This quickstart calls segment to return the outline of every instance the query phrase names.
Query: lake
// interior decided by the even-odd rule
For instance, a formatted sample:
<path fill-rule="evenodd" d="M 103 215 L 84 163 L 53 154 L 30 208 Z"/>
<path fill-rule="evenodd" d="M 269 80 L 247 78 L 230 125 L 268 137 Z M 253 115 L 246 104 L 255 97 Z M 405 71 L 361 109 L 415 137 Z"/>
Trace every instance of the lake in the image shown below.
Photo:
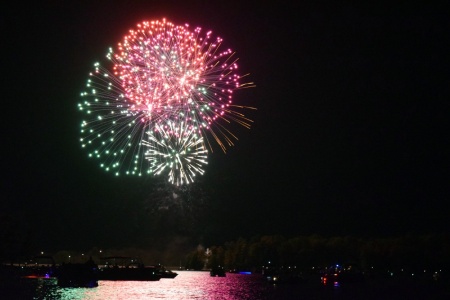
<path fill-rule="evenodd" d="M 259 274 L 246 275 L 242 274 L 227 273 L 225 277 L 211 277 L 209 272 L 195 271 L 176 271 L 179 275 L 173 279 L 162 279 L 158 281 L 99 281 L 99 286 L 94 288 L 59 288 L 55 279 L 23 279 L 0 283 L 0 299 L 6 300 L 47 299 L 75 300 L 79 299 L 116 300 L 170 299 L 174 300 L 181 299 L 224 300 L 297 299 L 444 299 L 450 299 L 450 294 L 448 289 L 438 285 L 429 284 L 405 283 L 400 284 L 393 282 L 378 283 L 368 282 L 362 284 L 342 286 L 322 286 L 319 279 L 295 284 L 270 284 Z"/>

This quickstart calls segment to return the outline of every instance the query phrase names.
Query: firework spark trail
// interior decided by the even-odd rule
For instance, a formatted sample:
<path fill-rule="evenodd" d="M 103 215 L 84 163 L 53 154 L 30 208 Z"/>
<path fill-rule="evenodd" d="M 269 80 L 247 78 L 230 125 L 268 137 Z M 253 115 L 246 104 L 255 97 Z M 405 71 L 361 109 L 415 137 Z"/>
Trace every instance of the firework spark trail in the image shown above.
<path fill-rule="evenodd" d="M 83 103 L 79 104 L 79 109 L 87 114 L 88 119 L 82 121 L 81 137 L 80 140 L 83 148 L 89 148 L 88 156 L 96 158 L 103 162 L 99 165 L 107 171 L 113 171 L 118 176 L 121 169 L 126 169 L 125 173 L 129 174 L 142 175 L 146 172 L 141 162 L 138 158 L 144 155 L 144 150 L 140 144 L 146 130 L 150 125 L 145 116 L 145 111 L 134 110 L 132 105 L 123 95 L 117 80 L 113 75 L 96 63 L 94 72 L 90 74 L 87 86 L 89 90 L 82 93 L 81 96 L 86 99 Z"/>
<path fill-rule="evenodd" d="M 165 125 L 157 124 L 154 131 L 148 132 L 149 137 L 148 141 L 143 141 L 143 144 L 149 148 L 145 154 L 151 166 L 150 168 L 152 172 L 158 175 L 163 172 L 166 168 L 169 169 L 169 177 L 168 181 L 178 186 L 180 185 L 192 183 L 196 174 L 203 175 L 204 171 L 202 168 L 207 162 L 207 151 L 203 142 L 203 138 L 197 133 L 194 128 L 190 128 L 183 122 L 179 123 L 169 122 Z"/>
<path fill-rule="evenodd" d="M 159 174 L 168 169 L 170 182 L 177 185 L 187 184 L 193 181 L 196 174 L 203 174 L 202 165 L 206 164 L 207 151 L 205 145 L 214 151 L 207 135 L 212 137 L 224 152 L 237 138 L 226 126 L 231 123 L 237 123 L 249 129 L 252 121 L 239 111 L 251 108 L 232 103 L 233 91 L 254 86 L 251 82 L 241 84 L 240 80 L 247 75 L 241 76 L 237 74 L 237 59 L 231 49 L 220 50 L 222 39 L 218 37 L 214 39 L 211 32 L 202 35 L 200 27 L 191 31 L 188 25 L 177 26 L 164 19 L 160 21 L 142 22 L 129 32 L 114 50 L 112 47 L 106 55 L 112 68 L 104 68 L 97 62 L 87 84 L 87 90 L 81 94 L 85 101 L 78 105 L 80 110 L 86 113 L 86 119 L 82 121 L 81 140 L 82 147 L 88 149 L 88 155 L 100 160 L 101 167 L 118 175 L 122 174 L 141 175 L 153 173 Z"/>

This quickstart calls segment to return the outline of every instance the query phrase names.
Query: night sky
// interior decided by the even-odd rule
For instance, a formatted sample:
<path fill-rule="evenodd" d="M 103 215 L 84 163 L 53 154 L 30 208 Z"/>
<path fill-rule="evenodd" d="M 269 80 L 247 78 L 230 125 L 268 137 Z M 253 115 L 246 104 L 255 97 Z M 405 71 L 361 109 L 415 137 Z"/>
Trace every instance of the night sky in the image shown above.
<path fill-rule="evenodd" d="M 155 240 L 187 239 L 194 244 L 209 245 L 260 234 L 381 237 L 411 234 L 449 233 L 450 169 L 449 113 L 450 109 L 450 32 L 449 11 L 437 1 L 429 4 L 366 5 L 310 4 L 255 1 L 125 1 L 50 1 L 46 4 L 24 4 L 2 4 L 1 14 L 2 92 L 2 187 L 0 207 L 2 215 L 12 216 L 32 228 L 37 247 L 52 249 L 81 249 L 93 247 L 151 247 Z M 210 154 L 206 172 L 192 187 L 175 190 L 158 178 L 116 177 L 100 169 L 81 148 L 79 141 L 80 124 L 83 116 L 76 108 L 94 62 L 103 60 L 109 47 L 116 45 L 128 31 L 141 21 L 165 18 L 176 24 L 189 23 L 191 27 L 199 26 L 224 39 L 224 46 L 236 50 L 241 74 L 250 73 L 249 80 L 255 82 L 256 88 L 236 91 L 235 102 L 259 108 L 246 114 L 255 122 L 250 130 L 234 125 L 229 126 L 240 139 L 226 154 L 219 151 Z"/>

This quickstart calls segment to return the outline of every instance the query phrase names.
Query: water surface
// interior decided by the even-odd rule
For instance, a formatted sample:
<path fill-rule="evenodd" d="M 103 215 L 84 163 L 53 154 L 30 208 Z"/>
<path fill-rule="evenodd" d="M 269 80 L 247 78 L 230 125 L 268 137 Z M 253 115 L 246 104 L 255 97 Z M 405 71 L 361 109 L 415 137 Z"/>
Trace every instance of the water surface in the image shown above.
<path fill-rule="evenodd" d="M 227 273 L 226 277 L 210 277 L 209 272 L 193 271 L 177 271 L 179 275 L 173 279 L 162 279 L 158 281 L 99 281 L 99 286 L 95 288 L 59 288 L 55 279 L 24 279 L 0 285 L 0 300 L 43 299 L 79 300 L 83 299 L 110 300 L 177 299 L 227 300 L 294 299 L 442 299 L 450 299 L 450 294 L 439 288 L 411 284 L 399 286 L 394 284 L 365 283 L 357 285 L 324 287 L 320 284 L 319 280 L 312 280 L 304 283 L 271 285 L 259 274 L 248 275 Z"/>

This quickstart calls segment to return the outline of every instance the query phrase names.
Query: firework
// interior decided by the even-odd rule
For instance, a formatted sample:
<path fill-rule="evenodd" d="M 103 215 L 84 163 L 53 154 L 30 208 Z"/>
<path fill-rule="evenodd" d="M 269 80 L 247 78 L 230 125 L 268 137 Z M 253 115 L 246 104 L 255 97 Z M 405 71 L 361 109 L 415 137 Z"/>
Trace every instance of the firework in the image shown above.
<path fill-rule="evenodd" d="M 222 38 L 213 38 L 211 31 L 202 35 L 200 27 L 191 31 L 188 25 L 178 26 L 164 20 L 140 23 L 114 48 L 109 49 L 106 68 L 96 63 L 87 83 L 87 89 L 81 94 L 85 101 L 79 104 L 79 109 L 86 113 L 86 119 L 82 121 L 81 140 L 82 147 L 88 149 L 88 155 L 99 160 L 101 167 L 118 175 L 123 174 L 139 175 L 150 174 L 159 174 L 168 169 L 170 183 L 179 184 L 191 183 L 196 174 L 203 174 L 202 165 L 206 164 L 206 145 L 213 151 L 210 139 L 215 141 L 224 152 L 238 138 L 226 127 L 231 123 L 237 123 L 249 129 L 251 122 L 241 111 L 250 107 L 233 104 L 233 92 L 238 89 L 252 87 L 253 83 L 240 83 L 243 77 L 237 73 L 237 59 L 231 49 L 221 50 Z"/>
<path fill-rule="evenodd" d="M 154 174 L 159 175 L 167 169 L 169 174 L 168 181 L 177 186 L 194 182 L 194 179 L 197 174 L 203 175 L 204 171 L 202 168 L 204 164 L 207 164 L 207 151 L 203 142 L 203 138 L 191 126 L 190 128 L 184 123 L 169 122 L 165 125 L 156 124 L 154 131 L 148 132 L 149 138 L 142 143 L 149 148 L 144 154 L 150 163 L 150 169 Z"/>
<path fill-rule="evenodd" d="M 134 175 L 141 175 L 150 173 L 149 167 L 144 164 L 143 159 L 146 150 L 142 145 L 141 141 L 145 137 L 145 133 L 152 125 L 146 116 L 146 112 L 134 109 L 133 106 L 124 95 L 121 89 L 119 79 L 96 63 L 95 66 L 95 71 L 90 74 L 90 78 L 87 85 L 89 89 L 80 95 L 87 100 L 78 105 L 80 110 L 85 112 L 87 118 L 81 122 L 81 137 L 80 139 L 82 147 L 88 149 L 88 156 L 99 160 L 101 167 L 107 171 L 113 172 L 117 175 L 123 174 Z"/>

